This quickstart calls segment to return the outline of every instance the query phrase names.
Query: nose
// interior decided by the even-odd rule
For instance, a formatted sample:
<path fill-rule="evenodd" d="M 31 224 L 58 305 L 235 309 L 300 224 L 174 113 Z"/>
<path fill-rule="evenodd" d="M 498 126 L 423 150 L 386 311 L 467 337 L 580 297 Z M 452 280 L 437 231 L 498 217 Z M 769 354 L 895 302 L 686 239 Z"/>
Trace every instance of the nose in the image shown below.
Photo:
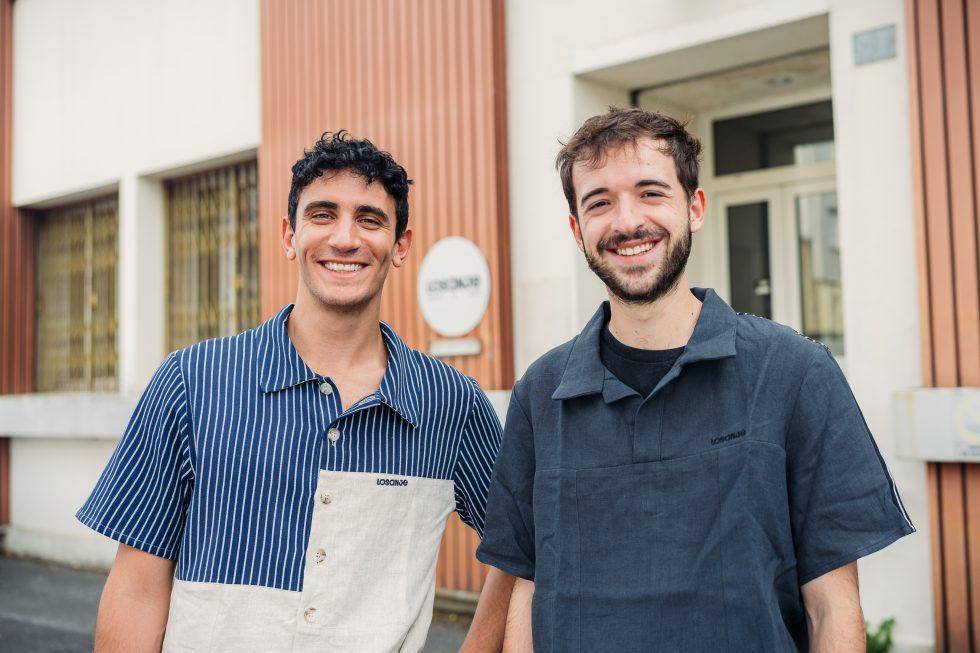
<path fill-rule="evenodd" d="M 643 213 L 643 206 L 632 197 L 625 197 L 620 199 L 616 204 L 612 218 L 611 227 L 613 231 L 626 234 L 633 234 L 646 222 Z"/>
<path fill-rule="evenodd" d="M 355 250 L 359 247 L 360 243 L 356 228 L 355 220 L 349 216 L 344 216 L 335 222 L 329 234 L 327 241 L 330 246 L 338 250 L 347 252 Z"/>

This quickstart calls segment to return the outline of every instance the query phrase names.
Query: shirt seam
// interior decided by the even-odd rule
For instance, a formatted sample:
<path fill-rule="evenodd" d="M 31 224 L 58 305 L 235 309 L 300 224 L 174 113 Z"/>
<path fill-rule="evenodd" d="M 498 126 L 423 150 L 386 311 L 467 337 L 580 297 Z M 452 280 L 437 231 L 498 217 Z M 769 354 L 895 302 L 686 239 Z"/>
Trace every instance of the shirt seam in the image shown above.
<path fill-rule="evenodd" d="M 464 515 L 460 514 L 457 505 L 457 512 L 462 520 L 475 528 L 475 521 L 469 506 L 466 501 L 465 493 L 461 490 L 461 484 L 457 482 L 460 472 L 460 457 L 466 438 L 471 437 L 470 432 L 471 421 L 475 415 L 478 398 L 476 380 L 471 377 L 467 377 L 467 384 L 470 388 L 471 392 L 471 404 L 467 413 L 466 418 L 463 422 L 461 436 L 457 445 L 453 464 L 452 479 L 454 483 L 454 494 L 458 497 L 457 504 L 462 504 L 464 509 L 463 512 L 471 520 L 468 522 L 464 519 Z"/>
<path fill-rule="evenodd" d="M 184 444 L 188 452 L 188 456 L 192 475 L 196 477 L 196 452 L 193 446 L 193 434 L 196 433 L 192 411 L 190 410 L 186 379 L 177 354 L 175 353 L 171 356 L 173 359 L 173 364 L 176 366 L 181 387 L 183 413 L 190 431 L 189 433 L 182 431 L 181 436 L 185 440 Z"/>
<path fill-rule="evenodd" d="M 794 401 L 788 424 L 792 426 L 795 421 L 800 398 L 802 394 L 802 390 L 804 386 L 810 371 L 817 362 L 817 358 L 814 358 L 807 366 L 802 375 L 800 383 Z M 824 417 L 824 424 L 821 425 L 821 431 L 826 422 L 827 416 L 826 414 Z"/>

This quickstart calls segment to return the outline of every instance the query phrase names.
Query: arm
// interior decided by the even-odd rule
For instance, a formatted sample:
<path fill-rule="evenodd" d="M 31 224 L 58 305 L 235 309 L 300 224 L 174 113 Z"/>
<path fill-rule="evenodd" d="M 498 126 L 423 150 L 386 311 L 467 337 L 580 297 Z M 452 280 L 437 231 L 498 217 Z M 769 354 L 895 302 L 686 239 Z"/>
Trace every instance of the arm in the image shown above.
<path fill-rule="evenodd" d="M 816 653 L 864 653 L 866 635 L 859 594 L 857 564 L 851 563 L 827 573 L 803 585 L 801 589 L 810 637 L 810 650 Z"/>
<path fill-rule="evenodd" d="M 502 650 L 510 600 L 515 578 L 491 566 L 485 581 L 471 626 L 459 653 L 496 653 Z"/>
<path fill-rule="evenodd" d="M 95 636 L 95 652 L 100 653 L 110 653 L 118 651 L 161 651 L 167 621 L 175 562 L 147 553 L 121 543 L 100 600 Z"/>
<path fill-rule="evenodd" d="M 517 579 L 512 594 L 508 613 L 505 637 L 502 649 L 503 653 L 528 653 L 533 651 L 532 638 L 532 624 L 531 603 L 534 592 L 534 582 L 523 579 Z"/>

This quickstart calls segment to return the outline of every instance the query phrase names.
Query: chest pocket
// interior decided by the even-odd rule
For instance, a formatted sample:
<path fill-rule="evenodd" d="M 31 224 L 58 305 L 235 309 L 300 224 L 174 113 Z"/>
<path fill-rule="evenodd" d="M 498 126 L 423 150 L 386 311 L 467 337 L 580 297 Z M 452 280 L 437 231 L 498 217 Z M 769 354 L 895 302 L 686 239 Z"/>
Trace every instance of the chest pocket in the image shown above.
<path fill-rule="evenodd" d="M 579 587 L 577 612 L 556 620 L 556 639 L 565 631 L 575 640 L 556 646 L 555 650 L 716 650 L 785 651 L 794 648 L 781 618 L 774 583 L 777 576 L 793 565 L 784 480 L 784 454 L 780 448 L 770 444 L 743 440 L 677 459 L 574 471 L 574 512 L 578 527 Z"/>
<path fill-rule="evenodd" d="M 433 592 L 436 557 L 447 517 L 454 507 L 454 484 L 451 480 L 359 473 L 321 471 L 315 495 L 311 531 L 304 571 L 303 599 L 297 617 L 301 632 L 334 629 L 367 633 L 389 630 L 404 632 L 418 619 Z"/>

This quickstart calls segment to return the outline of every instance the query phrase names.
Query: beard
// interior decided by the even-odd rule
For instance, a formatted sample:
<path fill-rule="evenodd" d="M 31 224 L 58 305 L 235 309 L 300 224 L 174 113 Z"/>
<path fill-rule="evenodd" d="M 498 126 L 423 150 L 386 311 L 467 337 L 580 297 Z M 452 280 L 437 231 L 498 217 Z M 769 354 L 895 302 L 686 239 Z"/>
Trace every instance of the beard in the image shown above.
<path fill-rule="evenodd" d="M 686 266 L 691 251 L 692 235 L 689 224 L 685 224 L 684 231 L 676 243 L 669 232 L 661 228 L 640 228 L 632 234 L 614 234 L 601 240 L 594 251 L 585 246 L 585 256 L 588 266 L 602 281 L 613 295 L 625 303 L 638 304 L 648 304 L 654 302 L 673 290 Z M 660 265 L 652 269 L 641 266 L 633 266 L 624 272 L 615 270 L 602 259 L 600 252 L 629 241 L 650 238 L 666 240 L 666 253 Z"/>

